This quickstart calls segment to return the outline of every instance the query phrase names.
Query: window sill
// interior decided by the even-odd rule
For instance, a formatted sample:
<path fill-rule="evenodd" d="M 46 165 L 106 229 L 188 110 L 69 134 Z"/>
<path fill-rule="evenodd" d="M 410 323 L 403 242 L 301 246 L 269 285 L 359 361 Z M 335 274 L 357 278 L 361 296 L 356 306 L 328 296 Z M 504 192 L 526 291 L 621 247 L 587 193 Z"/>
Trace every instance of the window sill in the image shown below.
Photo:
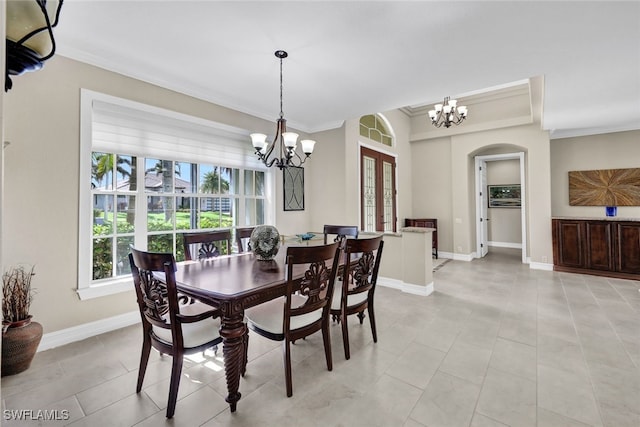
<path fill-rule="evenodd" d="M 101 283 L 98 285 L 94 285 L 78 289 L 77 292 L 80 300 L 86 300 L 127 292 L 134 291 L 132 278 L 127 278 L 115 279 L 105 283 Z"/>

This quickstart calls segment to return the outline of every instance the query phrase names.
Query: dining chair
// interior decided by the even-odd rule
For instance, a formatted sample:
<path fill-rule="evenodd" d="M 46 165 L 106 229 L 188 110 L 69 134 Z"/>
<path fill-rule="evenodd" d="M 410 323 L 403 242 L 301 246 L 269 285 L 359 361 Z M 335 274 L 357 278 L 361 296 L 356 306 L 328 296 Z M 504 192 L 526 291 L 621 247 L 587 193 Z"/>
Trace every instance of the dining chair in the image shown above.
<path fill-rule="evenodd" d="M 192 260 L 193 257 L 191 249 L 196 247 L 198 252 L 194 251 L 193 254 L 197 254 L 197 259 L 205 259 L 218 256 L 223 254 L 218 242 L 226 242 L 226 254 L 231 254 L 232 247 L 231 242 L 231 230 L 221 230 L 217 231 L 213 231 L 188 233 L 183 233 L 183 243 L 185 258 L 185 260 Z"/>
<path fill-rule="evenodd" d="M 251 251 L 250 237 L 255 227 L 248 227 L 244 228 L 236 228 L 236 242 L 239 253 L 243 253 L 245 248 L 243 243 L 246 239 L 247 247 L 246 247 L 247 251 Z"/>
<path fill-rule="evenodd" d="M 359 231 L 357 226 L 330 225 L 324 225 L 323 231 L 324 237 L 324 243 L 327 244 L 329 235 L 335 235 L 334 242 L 340 242 L 341 247 L 344 248 L 344 241 L 349 237 L 358 238 Z"/>
<path fill-rule="evenodd" d="M 322 332 L 327 370 L 332 371 L 332 361 L 329 311 L 341 252 L 338 242 L 326 245 L 316 246 L 287 247 L 286 268 L 287 279 L 285 296 L 248 309 L 245 313 L 248 323 L 249 329 L 266 338 L 277 341 L 283 341 L 285 376 L 287 398 L 293 395 L 291 360 L 291 343 L 317 332 Z"/>
<path fill-rule="evenodd" d="M 345 244 L 344 255 L 344 260 L 354 260 L 350 262 L 346 262 L 342 272 L 341 286 L 334 293 L 330 310 L 332 317 L 341 323 L 345 358 L 350 360 L 350 354 L 347 317 L 357 313 L 361 326 L 365 317 L 364 310 L 368 311 L 374 342 L 377 342 L 377 335 L 374 308 L 374 296 L 384 242 L 381 236 L 373 238 L 365 239 L 348 239 Z"/>
<path fill-rule="evenodd" d="M 221 343 L 222 339 L 219 334 L 220 322 L 218 310 L 203 303 L 190 301 L 187 305 L 179 303 L 184 299 L 176 290 L 175 271 L 177 267 L 172 253 L 149 253 L 131 248 L 129 258 L 143 329 L 143 342 L 136 390 L 137 394 L 141 391 L 150 353 L 152 347 L 161 353 L 172 356 L 172 367 L 166 416 L 171 419 L 174 415 L 184 356 L 204 351 Z M 158 280 L 157 273 L 164 273 L 165 281 Z"/>

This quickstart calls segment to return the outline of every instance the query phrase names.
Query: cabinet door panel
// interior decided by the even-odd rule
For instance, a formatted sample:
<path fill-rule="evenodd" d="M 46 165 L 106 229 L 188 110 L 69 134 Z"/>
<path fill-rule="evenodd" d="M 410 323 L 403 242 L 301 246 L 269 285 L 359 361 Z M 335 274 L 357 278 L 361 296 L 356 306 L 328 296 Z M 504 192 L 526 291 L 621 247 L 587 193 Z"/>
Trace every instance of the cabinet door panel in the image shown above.
<path fill-rule="evenodd" d="M 585 264 L 583 244 L 584 242 L 584 226 L 582 222 L 566 221 L 558 221 L 557 226 L 558 264 L 567 267 L 584 268 Z"/>
<path fill-rule="evenodd" d="M 627 273 L 640 274 L 640 224 L 636 223 L 623 223 L 621 224 L 617 224 L 616 246 L 618 259 L 617 260 L 616 270 L 622 272 Z"/>
<path fill-rule="evenodd" d="M 587 240 L 586 251 L 586 267 L 592 269 L 611 271 L 614 267 L 613 256 L 612 227 L 612 223 L 606 222 L 586 222 L 586 229 Z"/>

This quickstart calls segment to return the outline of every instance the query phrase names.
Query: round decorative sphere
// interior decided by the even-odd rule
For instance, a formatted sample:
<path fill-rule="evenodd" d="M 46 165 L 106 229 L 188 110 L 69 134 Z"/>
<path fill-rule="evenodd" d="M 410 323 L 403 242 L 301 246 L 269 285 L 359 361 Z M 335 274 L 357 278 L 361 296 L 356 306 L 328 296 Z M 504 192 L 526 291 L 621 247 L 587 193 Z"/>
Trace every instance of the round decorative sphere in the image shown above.
<path fill-rule="evenodd" d="M 259 260 L 272 260 L 278 252 L 280 244 L 280 236 L 278 230 L 273 225 L 259 225 L 254 228 L 250 238 L 251 247 L 253 252 Z"/>

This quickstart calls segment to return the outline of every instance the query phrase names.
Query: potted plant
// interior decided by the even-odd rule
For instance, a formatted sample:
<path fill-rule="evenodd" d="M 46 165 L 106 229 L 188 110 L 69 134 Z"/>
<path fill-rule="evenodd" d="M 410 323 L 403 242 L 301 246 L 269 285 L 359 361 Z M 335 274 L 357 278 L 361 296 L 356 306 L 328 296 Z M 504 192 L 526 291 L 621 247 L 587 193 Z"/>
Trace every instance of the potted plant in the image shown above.
<path fill-rule="evenodd" d="M 17 266 L 12 267 L 3 274 L 2 305 L 3 324 L 2 333 L 2 345 L 1 376 L 13 375 L 28 369 L 39 345 L 43 332 L 42 325 L 32 320 L 29 310 L 35 292 L 31 287 L 31 280 L 34 275 L 34 267 Z"/>

